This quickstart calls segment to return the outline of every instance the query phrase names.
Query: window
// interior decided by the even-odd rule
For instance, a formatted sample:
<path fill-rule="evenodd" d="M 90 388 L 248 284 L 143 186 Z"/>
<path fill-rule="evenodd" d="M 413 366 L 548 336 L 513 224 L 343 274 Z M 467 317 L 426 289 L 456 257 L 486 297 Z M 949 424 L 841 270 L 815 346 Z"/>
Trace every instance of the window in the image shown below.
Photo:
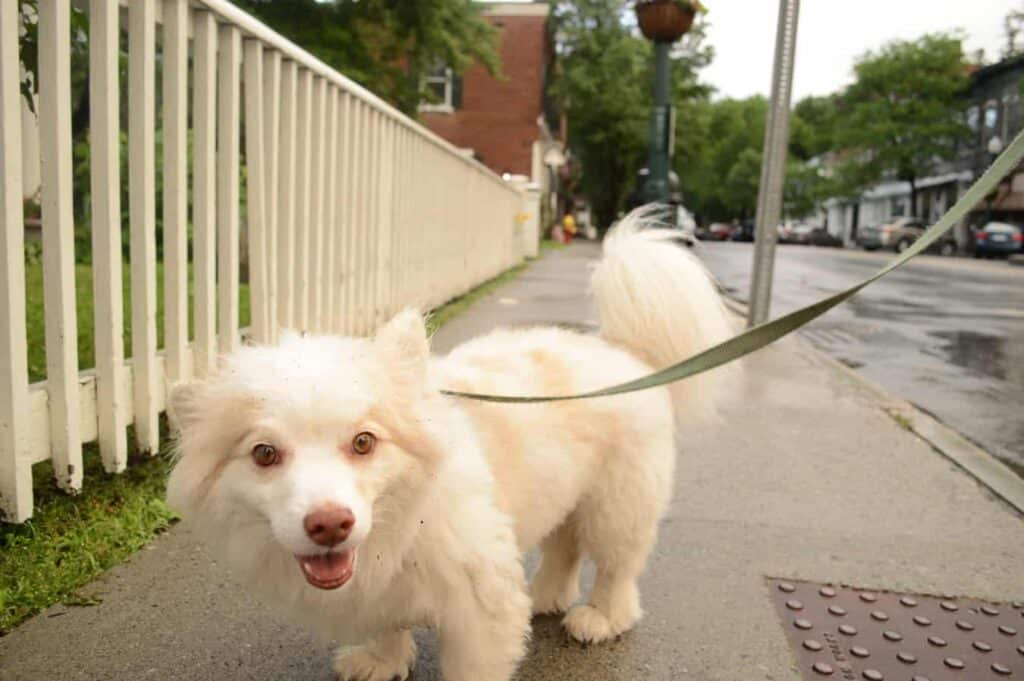
<path fill-rule="evenodd" d="M 890 200 L 890 215 L 893 217 L 900 217 L 904 215 L 904 201 L 903 197 L 895 197 Z"/>
<path fill-rule="evenodd" d="M 979 110 L 977 106 L 971 106 L 967 111 L 967 124 L 972 131 L 977 132 L 979 128 Z"/>
<path fill-rule="evenodd" d="M 999 116 L 998 103 L 995 101 L 991 101 L 986 104 L 984 112 L 984 125 L 987 130 L 995 130 L 996 128 Z"/>
<path fill-rule="evenodd" d="M 424 101 L 420 105 L 420 111 L 452 112 L 456 107 L 456 78 L 453 73 L 452 69 L 442 64 L 429 71 L 423 79 Z"/>

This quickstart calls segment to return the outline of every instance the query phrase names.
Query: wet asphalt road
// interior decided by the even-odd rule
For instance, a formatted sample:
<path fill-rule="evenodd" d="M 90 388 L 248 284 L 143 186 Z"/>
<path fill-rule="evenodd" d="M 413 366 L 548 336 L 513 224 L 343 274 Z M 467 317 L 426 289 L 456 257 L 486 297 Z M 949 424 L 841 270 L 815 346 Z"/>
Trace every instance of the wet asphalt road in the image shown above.
<path fill-rule="evenodd" d="M 891 391 L 932 414 L 1011 465 L 1024 476 L 1024 268 L 1010 266 L 1006 262 L 922 256 L 868 288 L 801 331 L 814 345 Z M 877 270 L 893 254 L 782 245 L 777 250 L 771 317 L 775 317 L 842 290 Z M 708 266 L 731 296 L 745 303 L 748 298 L 753 251 L 751 243 L 704 243 L 701 253 Z"/>

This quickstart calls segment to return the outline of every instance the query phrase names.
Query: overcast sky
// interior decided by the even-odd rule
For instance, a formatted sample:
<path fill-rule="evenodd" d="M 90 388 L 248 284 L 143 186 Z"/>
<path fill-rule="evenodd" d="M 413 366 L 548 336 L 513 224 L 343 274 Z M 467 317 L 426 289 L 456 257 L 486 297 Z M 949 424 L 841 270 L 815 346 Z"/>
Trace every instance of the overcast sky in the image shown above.
<path fill-rule="evenodd" d="M 801 0 L 793 91 L 795 101 L 809 94 L 827 94 L 850 82 L 855 57 L 892 39 L 914 38 L 926 32 L 961 28 L 968 36 L 964 47 L 970 52 L 983 47 L 989 60 L 997 57 L 1003 43 L 1003 18 L 1010 8 L 1024 6 L 1023 0 Z M 715 60 L 703 73 L 702 80 L 716 86 L 719 96 L 744 97 L 757 93 L 769 94 L 778 5 L 778 0 L 703 0 L 710 10 L 706 18 L 709 25 L 708 39 L 715 49 Z"/>

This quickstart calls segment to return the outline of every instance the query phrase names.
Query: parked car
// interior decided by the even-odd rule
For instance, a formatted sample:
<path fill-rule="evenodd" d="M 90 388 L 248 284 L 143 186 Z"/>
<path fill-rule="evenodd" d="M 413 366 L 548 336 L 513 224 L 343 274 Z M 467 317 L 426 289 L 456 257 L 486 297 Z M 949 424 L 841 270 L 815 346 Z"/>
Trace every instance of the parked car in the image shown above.
<path fill-rule="evenodd" d="M 881 225 L 862 225 L 857 228 L 857 234 L 855 240 L 856 245 L 868 251 L 876 250 L 883 247 L 881 239 Z"/>
<path fill-rule="evenodd" d="M 808 244 L 811 234 L 818 226 L 808 223 L 785 223 L 778 228 L 778 243 L 801 244 Z"/>
<path fill-rule="evenodd" d="M 864 226 L 858 229 L 857 244 L 867 250 L 875 250 L 881 248 L 892 249 L 901 254 L 925 232 L 927 226 L 921 218 L 904 217 L 880 226 Z M 957 241 L 951 236 L 947 235 L 929 247 L 929 251 L 949 256 L 954 255 L 958 249 Z"/>
<path fill-rule="evenodd" d="M 703 238 L 713 241 L 723 241 L 728 240 L 732 229 L 732 225 L 725 223 L 713 223 L 704 230 Z"/>
<path fill-rule="evenodd" d="M 730 240 L 742 242 L 753 242 L 755 239 L 754 232 L 755 234 L 754 224 L 753 220 L 746 220 L 735 226 L 730 233 Z"/>
<path fill-rule="evenodd" d="M 832 234 L 824 227 L 816 227 L 809 233 L 807 243 L 810 245 L 824 247 L 833 247 L 842 248 L 845 244 L 840 238 Z"/>
<path fill-rule="evenodd" d="M 1019 226 L 1008 223 L 998 222 L 989 222 L 975 234 L 975 257 L 1007 256 L 1021 251 L 1024 240 L 1024 234 Z"/>

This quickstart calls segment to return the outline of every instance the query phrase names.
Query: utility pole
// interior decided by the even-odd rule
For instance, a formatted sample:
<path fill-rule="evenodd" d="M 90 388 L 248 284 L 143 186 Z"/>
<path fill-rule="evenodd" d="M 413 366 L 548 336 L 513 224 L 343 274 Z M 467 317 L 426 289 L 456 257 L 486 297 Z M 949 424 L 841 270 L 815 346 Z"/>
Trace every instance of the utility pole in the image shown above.
<path fill-rule="evenodd" d="M 777 229 L 781 214 L 785 175 L 785 166 L 788 142 L 792 81 L 799 7 L 799 0 L 780 0 L 770 106 L 767 117 L 761 174 L 755 223 L 755 241 L 752 283 L 748 316 L 748 327 L 763 323 L 769 316 Z"/>

